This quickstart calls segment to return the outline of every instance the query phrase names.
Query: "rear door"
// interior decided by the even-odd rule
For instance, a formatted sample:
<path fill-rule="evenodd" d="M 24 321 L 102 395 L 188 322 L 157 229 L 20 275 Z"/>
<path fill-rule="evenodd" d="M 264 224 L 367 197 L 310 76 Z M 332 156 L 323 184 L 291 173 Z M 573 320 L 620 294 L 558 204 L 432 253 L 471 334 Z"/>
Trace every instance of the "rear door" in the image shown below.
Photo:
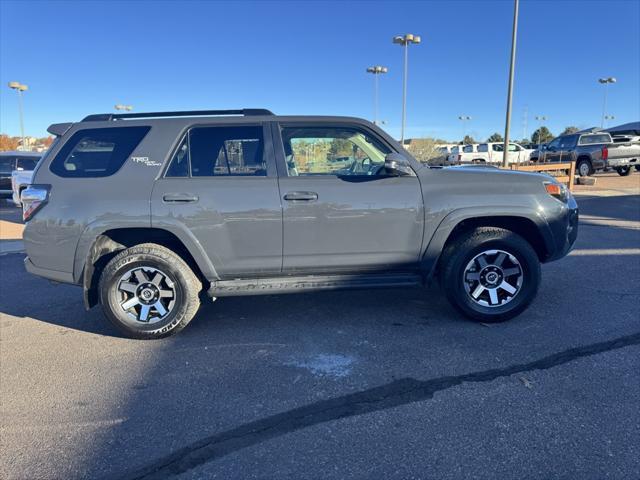
<path fill-rule="evenodd" d="M 179 141 L 169 165 L 162 178 L 157 180 L 152 193 L 152 226 L 173 228 L 177 226 L 192 235 L 209 257 L 220 277 L 280 273 L 282 264 L 282 212 L 270 130 L 262 123 L 235 125 L 200 125 L 191 127 Z"/>
<path fill-rule="evenodd" d="M 358 125 L 334 123 L 290 123 L 274 128 L 274 143 L 279 162 L 280 184 L 283 206 L 283 273 L 327 273 L 373 271 L 378 273 L 416 268 L 421 250 L 424 216 L 420 183 L 416 176 L 389 176 L 384 169 L 384 157 L 392 149 L 374 133 Z"/>

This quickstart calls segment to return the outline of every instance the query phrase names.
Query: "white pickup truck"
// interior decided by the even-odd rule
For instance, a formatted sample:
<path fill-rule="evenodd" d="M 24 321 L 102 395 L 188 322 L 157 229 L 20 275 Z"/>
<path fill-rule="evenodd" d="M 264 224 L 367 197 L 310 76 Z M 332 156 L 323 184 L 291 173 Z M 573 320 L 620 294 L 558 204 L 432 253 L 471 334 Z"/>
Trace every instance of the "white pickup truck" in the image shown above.
<path fill-rule="evenodd" d="M 503 163 L 504 155 L 504 143 L 482 143 L 477 146 L 476 152 L 470 155 L 463 154 L 463 163 L 488 164 L 499 165 Z M 527 149 L 516 143 L 509 143 L 508 160 L 508 164 L 529 162 L 533 149 Z"/>
<path fill-rule="evenodd" d="M 22 205 L 21 201 L 20 196 L 22 192 L 32 181 L 34 170 L 14 170 L 11 175 L 12 199 L 13 203 L 20 208 Z"/>

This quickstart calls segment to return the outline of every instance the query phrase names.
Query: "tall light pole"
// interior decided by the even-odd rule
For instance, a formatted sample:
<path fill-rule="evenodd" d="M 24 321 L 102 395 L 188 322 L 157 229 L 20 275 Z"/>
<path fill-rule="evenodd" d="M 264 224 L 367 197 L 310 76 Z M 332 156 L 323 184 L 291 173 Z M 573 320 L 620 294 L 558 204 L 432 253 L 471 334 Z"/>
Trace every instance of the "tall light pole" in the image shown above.
<path fill-rule="evenodd" d="M 462 121 L 462 126 L 463 126 L 462 130 L 463 135 L 462 136 L 462 142 L 464 145 L 464 139 L 466 135 L 466 122 L 472 119 L 472 117 L 470 116 L 462 115 L 457 118 Z"/>
<path fill-rule="evenodd" d="M 130 111 L 134 108 L 130 105 L 128 105 L 116 104 L 114 107 L 115 110 L 122 111 Z"/>
<path fill-rule="evenodd" d="M 547 117 L 545 116 L 535 116 L 535 119 L 540 122 L 540 126 L 538 129 L 538 134 L 537 143 L 539 144 L 543 143 L 540 140 L 540 131 L 543 125 L 543 124 L 547 119 Z M 533 137 L 532 140 L 533 142 Z"/>
<path fill-rule="evenodd" d="M 608 84 L 612 83 L 616 83 L 616 81 L 617 81 L 615 77 L 609 77 L 607 78 L 600 78 L 598 81 L 599 83 L 604 84 L 604 91 L 603 110 L 601 124 L 601 128 L 604 128 L 605 118 L 606 112 L 607 100 Z"/>
<path fill-rule="evenodd" d="M 374 76 L 374 124 L 378 125 L 378 76 L 381 74 L 385 74 L 388 72 L 388 68 L 383 66 L 376 65 L 376 66 L 369 67 L 365 70 L 369 73 L 372 73 Z"/>
<path fill-rule="evenodd" d="M 19 100 L 19 111 L 20 125 L 22 148 L 24 149 L 26 148 L 24 131 L 23 108 L 23 103 L 22 92 L 28 90 L 28 86 L 15 81 L 13 81 L 8 83 L 9 88 L 17 91 Z"/>
<path fill-rule="evenodd" d="M 412 43 L 417 44 L 421 43 L 421 38 L 419 35 L 409 34 L 405 34 L 404 36 L 400 35 L 393 37 L 393 43 L 398 44 L 404 47 L 404 62 L 403 85 L 402 117 L 401 136 L 401 144 L 404 144 L 404 138 L 406 118 L 406 106 L 407 86 L 408 64 L 408 45 Z"/>
<path fill-rule="evenodd" d="M 511 114 L 513 87 L 514 73 L 516 53 L 517 29 L 518 20 L 519 0 L 514 0 L 514 12 L 512 32 L 512 39 L 510 65 L 508 86 L 507 105 L 506 112 L 505 129 L 503 153 L 503 167 L 507 167 L 508 165 L 509 141 Z"/>

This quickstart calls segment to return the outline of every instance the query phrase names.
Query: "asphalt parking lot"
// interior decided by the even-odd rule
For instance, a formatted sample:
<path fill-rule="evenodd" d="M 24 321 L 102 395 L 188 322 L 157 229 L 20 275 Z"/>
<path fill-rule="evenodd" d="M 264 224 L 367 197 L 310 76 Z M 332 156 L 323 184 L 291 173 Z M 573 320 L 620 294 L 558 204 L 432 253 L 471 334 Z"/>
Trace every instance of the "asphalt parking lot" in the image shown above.
<path fill-rule="evenodd" d="M 204 306 L 194 321 L 179 336 L 159 341 L 136 341 L 123 338 L 104 320 L 99 308 L 85 313 L 79 288 L 53 284 L 24 272 L 22 252 L 0 254 L 0 374 L 2 411 L 0 477 L 5 479 L 134 478 L 224 479 L 377 478 L 391 479 L 532 478 L 628 479 L 640 476 L 640 172 L 621 180 L 611 175 L 612 188 L 578 190 L 582 218 L 577 246 L 568 258 L 544 266 L 542 287 L 532 307 L 513 322 L 490 326 L 467 322 L 454 313 L 436 288 L 227 298 Z M 3 204 L 0 218 L 11 223 L 19 222 L 18 210 Z"/>

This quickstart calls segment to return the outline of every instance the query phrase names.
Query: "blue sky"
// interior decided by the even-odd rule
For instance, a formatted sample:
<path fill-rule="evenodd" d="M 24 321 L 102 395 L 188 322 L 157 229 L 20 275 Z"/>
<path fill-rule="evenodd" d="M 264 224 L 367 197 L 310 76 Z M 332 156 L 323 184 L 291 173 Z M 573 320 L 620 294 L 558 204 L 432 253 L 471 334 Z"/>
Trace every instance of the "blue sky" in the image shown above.
<path fill-rule="evenodd" d="M 409 32 L 422 35 L 422 44 L 410 47 L 407 128 L 407 137 L 426 136 L 460 139 L 462 130 L 459 114 L 472 116 L 466 131 L 482 140 L 495 131 L 503 132 L 513 1 L 329 2 L 84 1 L 0 1 L 0 132 L 19 134 L 17 95 L 5 85 L 14 80 L 30 85 L 25 97 L 25 130 L 28 135 L 43 136 L 50 123 L 78 120 L 87 114 L 112 111 L 114 103 L 133 104 L 135 111 L 218 108 L 265 107 L 281 114 L 330 114 L 372 117 L 373 78 L 365 68 L 378 63 L 389 67 L 389 73 L 380 78 L 380 116 L 389 132 L 399 137 L 402 87 L 402 51 L 390 41 L 394 35 Z M 640 1 L 551 1 L 521 0 L 512 126 L 512 136 L 522 137 L 524 109 L 528 110 L 528 135 L 537 125 L 534 115 L 547 115 L 549 128 L 556 134 L 567 125 L 599 126 L 604 89 L 596 80 L 603 76 L 616 76 L 619 82 L 610 86 L 608 104 L 616 124 L 640 120 Z"/>

